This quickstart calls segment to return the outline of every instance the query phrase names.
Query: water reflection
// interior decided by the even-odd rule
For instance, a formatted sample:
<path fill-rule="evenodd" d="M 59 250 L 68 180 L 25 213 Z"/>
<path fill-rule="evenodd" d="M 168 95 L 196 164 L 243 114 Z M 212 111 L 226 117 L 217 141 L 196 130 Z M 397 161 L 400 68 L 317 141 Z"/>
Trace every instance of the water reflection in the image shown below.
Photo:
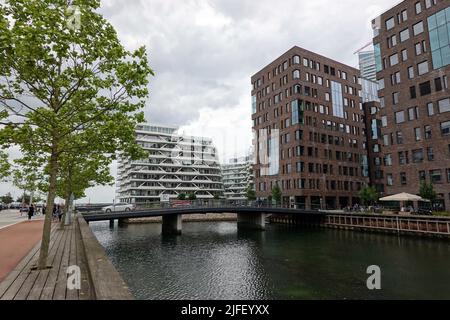
<path fill-rule="evenodd" d="M 444 241 L 327 229 L 299 229 L 286 226 L 271 225 L 266 232 L 237 230 L 236 223 L 222 222 L 218 223 L 183 223 L 183 236 L 161 236 L 161 226 L 156 224 L 130 225 L 126 228 L 110 229 L 107 222 L 90 224 L 97 237 L 137 298 L 142 299 L 381 299 L 450 298 L 450 289 L 448 285 L 450 278 L 450 246 L 448 241 Z M 382 291 L 369 291 L 366 287 L 366 268 L 371 264 L 380 265 L 382 272 Z"/>

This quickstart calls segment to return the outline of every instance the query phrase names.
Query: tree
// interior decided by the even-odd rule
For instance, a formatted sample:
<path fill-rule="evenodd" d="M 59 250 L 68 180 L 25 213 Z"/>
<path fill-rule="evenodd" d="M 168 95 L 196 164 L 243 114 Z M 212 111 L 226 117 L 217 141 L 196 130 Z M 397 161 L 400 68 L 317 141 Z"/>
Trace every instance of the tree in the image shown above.
<path fill-rule="evenodd" d="M 249 201 L 253 201 L 256 200 L 256 193 L 252 186 L 249 186 L 246 190 L 246 196 Z"/>
<path fill-rule="evenodd" d="M 184 193 L 180 194 L 177 196 L 178 201 L 179 200 L 186 200 L 186 194 L 182 194 Z"/>
<path fill-rule="evenodd" d="M 1 181 L 6 178 L 10 175 L 10 169 L 11 167 L 9 162 L 8 161 L 8 156 L 6 152 L 0 151 L 0 181 Z"/>
<path fill-rule="evenodd" d="M 366 185 L 360 190 L 359 195 L 359 196 L 361 200 L 364 205 L 373 205 L 379 198 L 379 194 L 375 187 Z"/>
<path fill-rule="evenodd" d="M 7 193 L 7 194 L 1 197 L 0 200 L 3 203 L 8 205 L 12 203 L 13 201 L 13 196 L 12 198 L 11 193 Z"/>
<path fill-rule="evenodd" d="M 425 181 L 420 184 L 420 186 L 419 195 L 424 199 L 428 200 L 431 202 L 432 206 L 433 204 L 437 198 L 437 193 L 435 192 L 433 184 L 429 184 Z"/>
<path fill-rule="evenodd" d="M 197 199 L 197 196 L 194 194 L 189 194 L 189 195 L 188 199 L 192 201 Z"/>
<path fill-rule="evenodd" d="M 114 28 L 98 12 L 100 0 L 74 0 L 73 4 L 77 6 L 81 25 L 77 26 L 70 24 L 74 16 L 73 10 L 69 13 L 66 0 L 8 0 L 0 6 L 0 107 L 0 125 L 0 146 L 18 145 L 26 160 L 36 156 L 35 163 L 40 163 L 45 176 L 43 189 L 47 190 L 47 213 L 45 219 L 38 265 L 39 270 L 46 268 L 49 245 L 52 210 L 58 187 L 58 175 L 65 155 L 79 152 L 88 142 L 92 145 L 89 151 L 103 153 L 106 147 L 111 155 L 129 145 L 137 146 L 134 137 L 136 124 L 144 121 L 143 109 L 148 93 L 148 79 L 153 73 L 149 66 L 145 48 L 141 47 L 132 52 L 126 50 L 120 42 Z M 108 142 L 102 135 L 107 129 L 110 133 Z"/>
<path fill-rule="evenodd" d="M 275 203 L 280 205 L 282 196 L 281 189 L 277 183 L 273 186 L 272 191 L 272 199 L 275 200 Z"/>

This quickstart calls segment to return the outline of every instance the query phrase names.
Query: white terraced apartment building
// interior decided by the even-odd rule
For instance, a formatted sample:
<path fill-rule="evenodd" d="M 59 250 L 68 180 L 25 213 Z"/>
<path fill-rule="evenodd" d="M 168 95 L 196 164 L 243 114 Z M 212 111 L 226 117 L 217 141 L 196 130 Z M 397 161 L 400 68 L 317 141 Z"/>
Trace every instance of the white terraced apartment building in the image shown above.
<path fill-rule="evenodd" d="M 211 139 L 202 137 L 191 137 L 177 134 L 177 128 L 146 124 L 137 126 L 136 135 L 137 142 L 149 153 L 149 158 L 136 161 L 120 158 L 118 166 L 118 178 L 117 187 L 118 199 L 122 202 L 142 204 L 158 202 L 165 198 L 175 199 L 181 194 L 189 195 L 194 193 L 198 199 L 213 199 L 215 195 L 223 196 L 223 187 L 220 164 L 218 158 L 216 149 Z"/>
<path fill-rule="evenodd" d="M 230 160 L 228 164 L 222 165 L 222 170 L 223 180 L 225 191 L 224 195 L 226 199 L 231 200 L 247 200 L 246 191 L 249 187 L 254 185 L 252 161 L 253 159 L 251 155 L 246 157 L 236 158 Z"/>

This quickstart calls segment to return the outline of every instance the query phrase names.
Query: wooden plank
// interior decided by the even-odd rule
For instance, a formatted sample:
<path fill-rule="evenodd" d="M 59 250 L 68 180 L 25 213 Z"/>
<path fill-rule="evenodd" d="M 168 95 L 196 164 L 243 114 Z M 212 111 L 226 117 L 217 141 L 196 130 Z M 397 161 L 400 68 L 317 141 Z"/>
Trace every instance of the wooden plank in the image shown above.
<path fill-rule="evenodd" d="M 13 300 L 17 293 L 20 289 L 26 280 L 31 270 L 32 265 L 39 259 L 40 242 L 35 248 L 33 255 L 30 257 L 25 257 L 22 261 L 16 268 L 18 270 L 20 266 L 19 272 L 11 284 L 4 293 L 1 298 L 1 300 Z M 52 227 L 52 231 L 50 236 L 49 251 L 54 242 L 55 236 L 54 229 Z"/>
<path fill-rule="evenodd" d="M 77 255 L 77 239 L 76 235 L 77 231 L 77 221 L 72 218 L 73 223 L 72 224 L 71 242 L 70 249 L 69 262 L 69 266 L 76 265 L 81 268 L 79 262 L 78 264 Z M 78 289 L 70 290 L 66 287 L 66 297 L 65 295 L 66 300 L 78 300 L 79 298 L 79 291 Z M 67 279 L 67 274 L 66 277 Z"/>
<path fill-rule="evenodd" d="M 41 283 L 45 283 L 46 276 L 47 278 L 48 269 L 42 270 L 31 270 L 32 264 L 30 264 L 28 268 L 30 270 L 27 278 L 15 296 L 13 300 L 23 300 L 27 299 L 30 294 L 33 293 L 33 296 L 39 297 L 42 287 Z M 53 244 L 49 249 L 49 254 L 47 260 L 47 265 L 53 265 L 54 257 L 54 253 L 58 245 L 59 240 L 62 236 L 62 233 L 55 229 L 55 235 L 54 239 Z M 37 263 L 37 259 L 33 262 Z"/>
<path fill-rule="evenodd" d="M 71 252 L 71 246 L 73 242 L 72 235 L 73 237 L 73 225 L 64 227 L 68 230 L 67 239 L 64 248 L 63 256 L 62 257 L 58 275 L 55 286 L 55 289 L 53 295 L 53 300 L 66 300 L 67 276 L 67 269 L 69 265 L 69 261 Z"/>
<path fill-rule="evenodd" d="M 42 292 L 43 287 L 44 287 L 47 280 L 50 269 L 46 269 L 38 271 L 38 276 L 29 293 L 26 299 L 31 300 L 38 300 Z M 64 236 L 63 232 L 59 230 L 55 229 L 54 232 L 55 238 L 53 243 L 49 250 L 48 264 L 54 266 L 54 252 L 59 245 L 59 243 Z"/>
<path fill-rule="evenodd" d="M 40 298 L 42 300 L 51 300 L 55 289 L 57 277 L 60 270 L 62 257 L 66 242 L 68 237 L 67 237 L 69 230 L 65 229 L 59 232 L 63 233 L 63 237 L 61 238 L 57 247 L 55 247 L 54 254 L 53 268 L 49 270 L 48 277 L 44 287 L 43 286 L 42 292 Z"/>

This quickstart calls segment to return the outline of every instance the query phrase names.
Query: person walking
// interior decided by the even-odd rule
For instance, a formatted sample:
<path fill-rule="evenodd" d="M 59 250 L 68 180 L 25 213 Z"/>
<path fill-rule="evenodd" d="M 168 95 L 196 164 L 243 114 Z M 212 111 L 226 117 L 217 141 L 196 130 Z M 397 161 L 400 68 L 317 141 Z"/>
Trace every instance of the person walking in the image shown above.
<path fill-rule="evenodd" d="M 57 216 L 56 211 L 57 211 L 56 204 L 55 205 L 54 203 L 53 208 L 52 214 L 53 220 L 56 220 Z"/>
<path fill-rule="evenodd" d="M 61 222 L 62 216 L 62 212 L 61 207 L 59 204 L 57 207 L 57 211 L 58 221 Z"/>
<path fill-rule="evenodd" d="M 45 216 L 46 212 L 46 206 L 45 202 L 42 206 L 42 215 Z"/>
<path fill-rule="evenodd" d="M 34 205 L 32 204 L 31 203 L 28 209 L 28 220 L 32 220 L 31 219 L 34 214 Z"/>

